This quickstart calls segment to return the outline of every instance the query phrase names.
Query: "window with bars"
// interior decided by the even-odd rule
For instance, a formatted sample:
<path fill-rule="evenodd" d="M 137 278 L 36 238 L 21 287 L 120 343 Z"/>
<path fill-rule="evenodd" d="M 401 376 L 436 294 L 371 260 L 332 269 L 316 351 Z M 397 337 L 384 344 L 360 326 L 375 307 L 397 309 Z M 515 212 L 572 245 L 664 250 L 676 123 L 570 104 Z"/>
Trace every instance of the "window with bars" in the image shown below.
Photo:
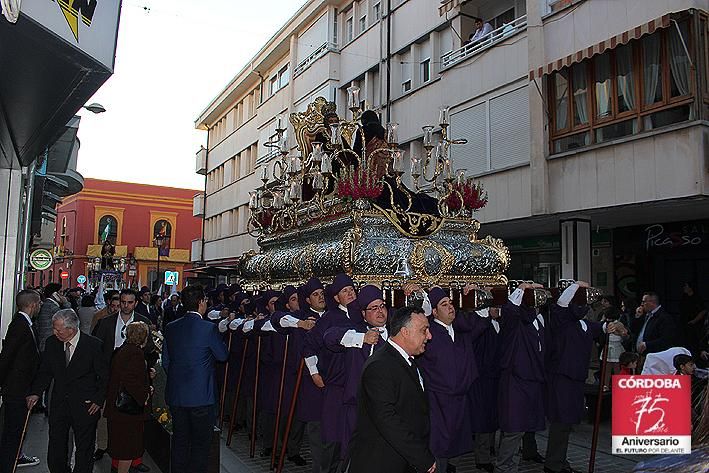
<path fill-rule="evenodd" d="M 557 153 L 611 140 L 694 118 L 693 102 L 696 78 L 690 67 L 691 48 L 693 44 L 689 21 L 684 20 L 670 27 L 617 47 L 613 50 L 593 57 L 556 72 L 549 77 L 549 106 L 553 124 L 551 128 L 551 152 Z"/>

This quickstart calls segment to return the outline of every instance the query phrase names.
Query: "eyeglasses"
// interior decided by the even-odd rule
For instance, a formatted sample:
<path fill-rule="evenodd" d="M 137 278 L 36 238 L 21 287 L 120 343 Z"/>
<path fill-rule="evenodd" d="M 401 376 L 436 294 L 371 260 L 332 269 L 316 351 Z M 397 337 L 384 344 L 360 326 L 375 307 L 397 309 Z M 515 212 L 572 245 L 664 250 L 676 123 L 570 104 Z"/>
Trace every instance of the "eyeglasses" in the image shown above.
<path fill-rule="evenodd" d="M 385 310 L 386 310 L 386 305 L 382 303 L 382 304 L 369 307 L 368 307 L 364 310 L 368 311 Z"/>

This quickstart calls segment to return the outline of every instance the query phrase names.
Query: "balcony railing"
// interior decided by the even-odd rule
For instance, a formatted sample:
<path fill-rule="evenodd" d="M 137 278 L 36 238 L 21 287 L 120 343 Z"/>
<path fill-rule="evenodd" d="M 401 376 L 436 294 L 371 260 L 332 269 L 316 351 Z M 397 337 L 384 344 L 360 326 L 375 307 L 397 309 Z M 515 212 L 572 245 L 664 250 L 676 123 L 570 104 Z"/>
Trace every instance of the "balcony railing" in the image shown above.
<path fill-rule="evenodd" d="M 202 146 L 196 154 L 195 159 L 196 159 L 195 166 L 195 172 L 198 174 L 205 175 L 207 170 L 207 150 Z"/>
<path fill-rule="evenodd" d="M 205 198 L 203 193 L 199 193 L 194 195 L 193 200 L 193 217 L 199 217 L 204 216 L 205 206 Z"/>
<path fill-rule="evenodd" d="M 293 77 L 296 77 L 301 74 L 307 69 L 316 61 L 329 52 L 338 52 L 337 48 L 335 44 L 327 42 L 325 42 L 314 51 L 309 56 L 304 59 L 298 64 L 294 70 Z"/>
<path fill-rule="evenodd" d="M 469 43 L 458 49 L 450 52 L 442 56 L 441 60 L 443 69 L 450 67 L 470 57 L 480 53 L 492 47 L 496 44 L 521 31 L 526 30 L 527 26 L 527 16 L 525 15 L 516 19 L 512 22 L 494 30 L 482 39 Z"/>

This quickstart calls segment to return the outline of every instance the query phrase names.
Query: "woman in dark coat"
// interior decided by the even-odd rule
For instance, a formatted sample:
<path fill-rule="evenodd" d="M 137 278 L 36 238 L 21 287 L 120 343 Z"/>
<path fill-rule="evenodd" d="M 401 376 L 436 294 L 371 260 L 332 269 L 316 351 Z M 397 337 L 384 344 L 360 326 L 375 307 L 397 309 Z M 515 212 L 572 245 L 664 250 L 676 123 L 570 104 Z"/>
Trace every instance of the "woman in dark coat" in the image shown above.
<path fill-rule="evenodd" d="M 149 332 L 148 327 L 144 322 L 132 322 L 127 326 L 125 343 L 113 354 L 110 376 L 107 393 L 105 414 L 107 418 L 108 434 L 108 453 L 114 459 L 118 460 L 118 473 L 128 473 L 132 460 L 142 456 L 144 450 L 143 433 L 145 418 L 145 412 L 136 415 L 132 415 L 119 412 L 115 405 L 118 394 L 121 389 L 125 391 L 139 403 L 146 405 L 151 392 L 149 381 L 148 372 L 143 349 L 146 344 Z"/>

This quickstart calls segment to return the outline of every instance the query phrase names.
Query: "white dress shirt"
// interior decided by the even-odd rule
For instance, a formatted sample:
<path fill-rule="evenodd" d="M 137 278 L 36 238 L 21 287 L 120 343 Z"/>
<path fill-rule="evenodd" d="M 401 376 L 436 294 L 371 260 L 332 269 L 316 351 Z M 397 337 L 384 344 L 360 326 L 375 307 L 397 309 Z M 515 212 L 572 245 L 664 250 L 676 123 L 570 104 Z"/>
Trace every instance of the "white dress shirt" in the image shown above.
<path fill-rule="evenodd" d="M 81 333 L 81 331 L 77 329 L 77 333 L 76 334 L 72 339 L 67 342 L 64 343 L 64 349 L 66 352 L 67 344 L 67 343 L 70 344 L 69 349 L 69 361 L 71 360 L 75 352 Z"/>
<path fill-rule="evenodd" d="M 441 320 L 434 318 L 434 322 L 437 323 L 442 326 L 446 329 L 453 342 L 455 341 L 455 334 L 452 325 L 448 325 L 441 321 Z"/>
<path fill-rule="evenodd" d="M 411 356 L 407 354 L 405 350 L 399 346 L 396 342 L 390 338 L 386 341 L 393 346 L 396 350 L 404 359 L 409 366 L 413 366 L 410 360 Z M 416 368 L 418 374 L 419 382 L 423 391 L 424 388 L 423 380 L 422 378 L 420 372 L 416 366 Z"/>

